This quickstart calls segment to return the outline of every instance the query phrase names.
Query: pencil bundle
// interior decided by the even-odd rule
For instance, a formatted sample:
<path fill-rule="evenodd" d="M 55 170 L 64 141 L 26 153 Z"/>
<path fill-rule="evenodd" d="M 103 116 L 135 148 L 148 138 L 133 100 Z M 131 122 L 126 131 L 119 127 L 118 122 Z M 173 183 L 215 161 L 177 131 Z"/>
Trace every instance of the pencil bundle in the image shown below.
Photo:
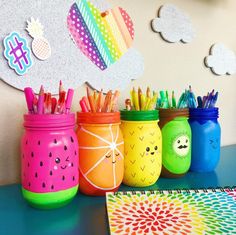
<path fill-rule="evenodd" d="M 143 111 L 147 110 L 151 110 L 155 109 L 156 101 L 157 103 L 158 94 L 154 91 L 153 90 L 153 95 L 151 95 L 151 91 L 149 87 L 147 87 L 146 92 L 146 94 L 142 92 L 141 88 L 139 87 L 137 92 L 133 86 L 133 90 L 130 91 L 130 93 L 131 99 L 126 99 L 125 101 L 126 109 L 129 110 Z"/>
<path fill-rule="evenodd" d="M 24 90 L 25 97 L 27 102 L 28 112 L 31 114 L 66 114 L 70 113 L 70 110 L 72 102 L 74 91 L 73 89 L 68 89 L 68 92 L 64 91 L 62 84 L 61 80 L 59 86 L 59 96 L 58 100 L 54 97 L 52 97 L 52 95 L 49 91 L 48 93 L 44 91 L 44 88 L 42 84 L 38 96 L 35 95 L 32 88 L 27 86 Z"/>
<path fill-rule="evenodd" d="M 87 86 L 87 96 L 82 97 L 82 98 L 80 101 L 80 105 L 82 112 L 93 112 L 91 113 L 100 112 L 117 112 L 118 110 L 118 98 L 120 94 L 120 92 L 116 90 L 113 95 L 111 90 L 105 95 L 103 94 L 103 90 L 99 91 L 99 92 L 95 90 L 90 90 Z"/>

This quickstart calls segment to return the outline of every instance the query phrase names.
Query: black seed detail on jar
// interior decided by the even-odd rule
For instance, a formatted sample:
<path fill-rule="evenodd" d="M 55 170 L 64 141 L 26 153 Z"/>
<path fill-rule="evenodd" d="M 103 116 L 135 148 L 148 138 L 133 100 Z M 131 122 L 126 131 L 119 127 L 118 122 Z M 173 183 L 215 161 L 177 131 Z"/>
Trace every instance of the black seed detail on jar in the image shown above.
<path fill-rule="evenodd" d="M 71 142 L 74 143 L 74 140 L 71 136 Z"/>
<path fill-rule="evenodd" d="M 75 150 L 75 155 L 77 155 L 77 152 Z"/>
<path fill-rule="evenodd" d="M 42 144 L 40 143 L 42 142 L 38 141 L 38 145 Z"/>
<path fill-rule="evenodd" d="M 52 153 L 50 151 L 49 156 L 50 157 L 52 157 Z"/>
<path fill-rule="evenodd" d="M 50 171 L 50 175 L 53 175 L 52 171 Z"/>
<path fill-rule="evenodd" d="M 28 144 L 28 140 L 26 140 L 26 146 Z"/>
<path fill-rule="evenodd" d="M 43 166 L 43 162 L 41 160 L 40 164 L 41 168 Z"/>
<path fill-rule="evenodd" d="M 31 185 L 30 181 L 28 184 L 29 188 Z"/>
<path fill-rule="evenodd" d="M 51 185 L 51 189 L 53 190 L 54 189 L 54 185 Z"/>
<path fill-rule="evenodd" d="M 73 165 L 75 164 L 71 163 L 71 167 L 75 166 Z"/>
<path fill-rule="evenodd" d="M 45 183 L 43 183 L 42 186 L 44 189 L 46 187 Z"/>
<path fill-rule="evenodd" d="M 62 178 L 63 182 L 65 180 L 65 176 L 63 174 Z"/>
<path fill-rule="evenodd" d="M 35 174 L 35 178 L 39 177 L 38 176 L 37 171 Z"/>
<path fill-rule="evenodd" d="M 27 165 L 29 167 L 30 166 L 29 161 Z"/>
<path fill-rule="evenodd" d="M 75 176 L 73 176 L 73 181 L 75 181 Z"/>
<path fill-rule="evenodd" d="M 65 144 L 64 148 L 65 152 L 67 150 L 67 146 Z"/>
<path fill-rule="evenodd" d="M 24 159 L 24 154 L 22 154 L 22 158 Z"/>
<path fill-rule="evenodd" d="M 34 157 L 34 153 L 32 151 L 31 153 L 31 157 Z"/>
<path fill-rule="evenodd" d="M 57 140 L 55 139 L 54 138 L 54 143 L 57 144 Z"/>

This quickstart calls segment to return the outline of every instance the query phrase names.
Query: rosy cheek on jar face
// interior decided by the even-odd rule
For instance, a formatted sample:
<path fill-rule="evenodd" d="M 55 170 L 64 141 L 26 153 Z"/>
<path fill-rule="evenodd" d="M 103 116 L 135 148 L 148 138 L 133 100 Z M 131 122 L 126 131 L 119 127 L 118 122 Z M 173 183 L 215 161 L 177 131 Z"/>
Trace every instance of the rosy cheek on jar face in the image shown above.
<path fill-rule="evenodd" d="M 148 152 L 146 152 L 146 156 L 148 156 Z"/>
<path fill-rule="evenodd" d="M 109 159 L 107 157 L 105 160 L 106 165 L 108 162 L 109 164 Z"/>

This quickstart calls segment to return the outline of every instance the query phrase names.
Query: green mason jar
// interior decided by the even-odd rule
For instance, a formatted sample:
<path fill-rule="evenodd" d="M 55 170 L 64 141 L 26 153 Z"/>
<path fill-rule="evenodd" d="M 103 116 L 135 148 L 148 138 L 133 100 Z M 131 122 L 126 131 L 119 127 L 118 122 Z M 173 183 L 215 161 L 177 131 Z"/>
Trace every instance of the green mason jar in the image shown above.
<path fill-rule="evenodd" d="M 160 120 L 159 124 L 162 132 L 162 167 L 161 176 L 171 178 L 175 178 L 180 177 L 187 173 L 190 167 L 191 161 L 191 129 L 189 123 L 188 124 L 189 110 L 187 109 L 159 109 Z"/>

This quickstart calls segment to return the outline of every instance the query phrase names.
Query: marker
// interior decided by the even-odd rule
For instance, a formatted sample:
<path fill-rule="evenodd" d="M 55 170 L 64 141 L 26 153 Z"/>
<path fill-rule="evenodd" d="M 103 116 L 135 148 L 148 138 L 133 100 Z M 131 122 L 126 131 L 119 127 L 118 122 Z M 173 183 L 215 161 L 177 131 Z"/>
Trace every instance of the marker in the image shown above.
<path fill-rule="evenodd" d="M 65 103 L 65 112 L 67 115 L 70 111 L 73 97 L 74 93 L 74 90 L 72 89 L 68 89 L 67 95 Z"/>
<path fill-rule="evenodd" d="M 33 106 L 34 94 L 32 88 L 28 87 L 27 86 L 24 90 L 24 92 L 25 96 L 28 109 L 28 113 L 32 113 L 30 114 L 34 113 Z"/>

